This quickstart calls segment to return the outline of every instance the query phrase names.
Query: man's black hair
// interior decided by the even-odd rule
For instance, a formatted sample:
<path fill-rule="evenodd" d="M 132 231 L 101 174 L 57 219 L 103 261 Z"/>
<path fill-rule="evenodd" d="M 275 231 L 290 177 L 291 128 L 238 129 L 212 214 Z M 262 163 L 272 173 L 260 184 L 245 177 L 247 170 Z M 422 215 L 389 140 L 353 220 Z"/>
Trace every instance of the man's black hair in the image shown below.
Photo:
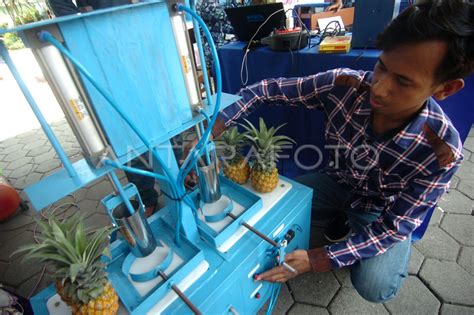
<path fill-rule="evenodd" d="M 441 40 L 447 44 L 447 54 L 435 73 L 435 79 L 438 83 L 459 78 L 464 78 L 474 72 L 474 6 L 473 1 L 453 0 L 431 0 L 429 1 L 419 1 L 418 4 L 410 6 L 394 19 L 377 38 L 377 48 L 388 51 L 398 46 L 402 45 L 418 43 L 425 41 L 436 40 Z"/>

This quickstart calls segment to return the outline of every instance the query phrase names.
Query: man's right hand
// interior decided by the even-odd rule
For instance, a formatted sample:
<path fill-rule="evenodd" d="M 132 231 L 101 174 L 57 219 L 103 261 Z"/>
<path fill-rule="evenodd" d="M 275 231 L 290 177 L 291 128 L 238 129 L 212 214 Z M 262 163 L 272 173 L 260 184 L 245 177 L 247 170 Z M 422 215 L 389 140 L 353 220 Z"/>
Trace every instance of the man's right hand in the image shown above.
<path fill-rule="evenodd" d="M 338 12 L 343 6 L 342 0 L 335 0 L 334 4 L 331 5 L 326 8 L 326 11 L 331 11 Z"/>
<path fill-rule="evenodd" d="M 214 140 L 214 137 L 218 137 L 222 134 L 225 129 L 225 125 L 224 121 L 219 118 L 217 118 L 216 122 L 210 135 L 210 140 Z M 190 142 L 184 147 L 182 156 L 179 161 L 180 166 L 185 160 L 189 154 L 196 146 L 198 142 L 198 138 L 196 138 Z M 194 187 L 197 183 L 198 178 L 193 169 L 185 178 L 185 186 L 190 187 L 188 188 Z"/>
<path fill-rule="evenodd" d="M 184 162 L 186 158 L 193 149 L 194 149 L 198 142 L 198 138 L 194 138 L 192 141 L 187 144 L 186 145 L 183 150 L 183 153 L 179 162 L 180 167 Z M 197 184 L 198 179 L 196 174 L 194 170 L 191 170 L 189 174 L 186 176 L 185 181 L 185 186 L 189 188 L 194 188 Z"/>

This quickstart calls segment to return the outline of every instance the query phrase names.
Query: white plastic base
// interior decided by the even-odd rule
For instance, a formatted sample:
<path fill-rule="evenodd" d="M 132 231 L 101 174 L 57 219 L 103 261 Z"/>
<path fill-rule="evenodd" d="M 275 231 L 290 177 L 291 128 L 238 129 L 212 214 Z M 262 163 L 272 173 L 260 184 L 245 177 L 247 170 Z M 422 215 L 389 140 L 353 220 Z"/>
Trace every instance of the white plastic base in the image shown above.
<path fill-rule="evenodd" d="M 229 197 L 223 195 L 219 200 L 211 204 L 206 204 L 203 206 L 203 210 L 206 215 L 214 215 L 222 212 L 227 206 L 229 202 Z M 201 221 L 204 222 L 211 228 L 218 233 L 219 233 L 233 221 L 231 218 L 227 217 L 222 220 L 215 222 L 206 222 L 202 212 L 198 210 L 198 216 Z M 246 209 L 241 205 L 233 200 L 233 210 L 230 212 L 236 216 L 238 216 Z"/>
<path fill-rule="evenodd" d="M 158 247 L 149 255 L 145 257 L 140 258 L 136 258 L 130 269 L 130 273 L 140 274 L 151 270 L 164 260 L 169 251 L 169 247 L 161 241 L 162 247 Z M 134 287 L 141 296 L 145 296 L 147 294 L 161 282 L 162 282 L 162 278 L 158 276 L 156 278 L 146 282 L 135 282 L 129 277 L 130 281 Z M 183 263 L 183 259 L 174 252 L 172 261 L 170 265 L 165 271 L 166 274 L 170 274 L 176 269 Z"/>
<path fill-rule="evenodd" d="M 254 226 L 269 210 L 291 190 L 292 186 L 290 183 L 280 179 L 274 191 L 267 193 L 258 193 L 251 187 L 251 183 L 249 182 L 242 186 L 262 198 L 263 205 L 262 209 L 258 212 L 249 220 L 247 222 L 250 226 Z M 250 231 L 246 228 L 242 226 L 221 245 L 216 249 L 223 253 L 227 252 L 231 248 L 232 248 L 243 235 Z"/>
<path fill-rule="evenodd" d="M 70 309 L 68 305 L 64 302 L 63 302 L 58 294 L 56 294 L 49 298 L 47 302 L 47 307 L 49 314 L 62 315 L 68 315 L 72 314 Z"/>
<path fill-rule="evenodd" d="M 185 294 L 187 289 L 203 275 L 209 268 L 209 264 L 205 259 L 189 274 L 181 281 L 176 286 Z M 170 292 L 166 294 L 164 298 L 147 312 L 147 314 L 160 314 L 179 297 L 175 292 L 170 289 Z"/>
<path fill-rule="evenodd" d="M 176 285 L 183 293 L 209 269 L 209 264 L 205 259 L 189 274 L 181 281 Z M 49 314 L 60 315 L 72 315 L 71 311 L 68 305 L 61 300 L 57 293 L 47 300 L 47 307 Z M 170 290 L 154 307 L 147 312 L 147 314 L 160 314 L 178 298 L 178 296 L 170 287 Z M 173 261 L 169 268 L 165 272 L 169 272 L 178 266 L 179 263 L 175 265 L 177 255 L 175 254 Z M 128 313 L 120 302 L 120 307 L 118 311 L 119 315 Z M 155 252 L 150 255 L 157 255 L 155 256 L 162 255 L 163 249 L 155 254 Z M 159 279 L 158 284 L 162 279 L 158 278 Z M 150 281 L 149 282 L 155 281 L 157 279 Z M 146 270 L 142 270 L 144 273 Z M 133 285 L 138 289 L 135 285 L 136 283 Z"/>

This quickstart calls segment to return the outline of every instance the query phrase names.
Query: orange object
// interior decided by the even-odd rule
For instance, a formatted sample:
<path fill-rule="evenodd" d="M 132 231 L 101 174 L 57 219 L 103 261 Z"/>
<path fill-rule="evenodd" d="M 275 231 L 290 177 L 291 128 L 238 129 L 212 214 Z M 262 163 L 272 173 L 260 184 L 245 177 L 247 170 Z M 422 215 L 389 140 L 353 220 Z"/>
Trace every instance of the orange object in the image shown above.
<path fill-rule="evenodd" d="M 10 185 L 5 177 L 0 176 L 0 222 L 5 220 L 14 214 L 20 205 L 21 200 L 19 195 L 17 191 Z"/>

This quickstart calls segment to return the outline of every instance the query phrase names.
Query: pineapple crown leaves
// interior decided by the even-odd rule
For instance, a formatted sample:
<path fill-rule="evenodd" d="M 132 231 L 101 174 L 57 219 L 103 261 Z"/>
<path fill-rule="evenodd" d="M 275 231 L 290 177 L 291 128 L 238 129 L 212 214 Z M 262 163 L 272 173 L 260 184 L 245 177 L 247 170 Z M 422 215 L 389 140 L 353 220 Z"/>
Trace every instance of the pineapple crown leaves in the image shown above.
<path fill-rule="evenodd" d="M 281 135 L 275 135 L 285 124 L 275 127 L 267 128 L 267 127 L 262 117 L 259 120 L 259 130 L 249 121 L 245 119 L 246 124 L 241 124 L 247 131 L 246 137 L 252 144 L 256 155 L 254 159 L 258 164 L 273 163 L 277 161 L 279 157 L 279 153 L 283 151 L 283 146 L 290 145 L 296 143 L 294 140 L 287 136 Z"/>
<path fill-rule="evenodd" d="M 239 132 L 237 127 L 233 127 L 228 129 L 221 135 L 217 141 L 218 146 L 224 150 L 223 152 L 222 159 L 224 162 L 229 161 L 232 163 L 233 160 L 240 160 L 242 157 L 242 150 L 245 145 L 247 145 L 247 137 L 246 139 L 247 132 L 242 132 L 244 133 Z"/>
<path fill-rule="evenodd" d="M 39 221 L 38 224 L 42 234 L 38 237 L 39 243 L 24 246 L 11 255 L 27 252 L 23 260 L 37 259 L 41 262 L 51 263 L 60 270 L 64 267 L 67 272 L 58 272 L 74 282 L 79 274 L 92 265 L 99 264 L 101 256 L 105 253 L 107 253 L 107 249 L 102 247 L 111 231 L 111 227 L 104 227 L 95 231 L 91 236 L 87 236 L 89 231 L 84 227 L 83 217 L 78 213 L 63 222 L 58 221 L 55 217 L 50 216 L 46 222 Z"/>
<path fill-rule="evenodd" d="M 236 152 L 240 152 L 243 147 L 247 144 L 247 140 L 246 138 L 247 132 L 242 132 L 244 133 L 239 132 L 237 127 L 231 127 L 233 128 L 228 129 L 219 137 L 218 141 L 217 141 L 220 146 L 221 144 L 223 148 L 227 150 L 231 150 Z"/>
<path fill-rule="evenodd" d="M 224 143 L 229 146 L 241 146 L 245 145 L 246 140 L 245 138 L 246 132 L 242 133 L 239 132 L 237 127 L 233 127 L 229 129 L 228 129 L 221 135 L 220 140 Z"/>

